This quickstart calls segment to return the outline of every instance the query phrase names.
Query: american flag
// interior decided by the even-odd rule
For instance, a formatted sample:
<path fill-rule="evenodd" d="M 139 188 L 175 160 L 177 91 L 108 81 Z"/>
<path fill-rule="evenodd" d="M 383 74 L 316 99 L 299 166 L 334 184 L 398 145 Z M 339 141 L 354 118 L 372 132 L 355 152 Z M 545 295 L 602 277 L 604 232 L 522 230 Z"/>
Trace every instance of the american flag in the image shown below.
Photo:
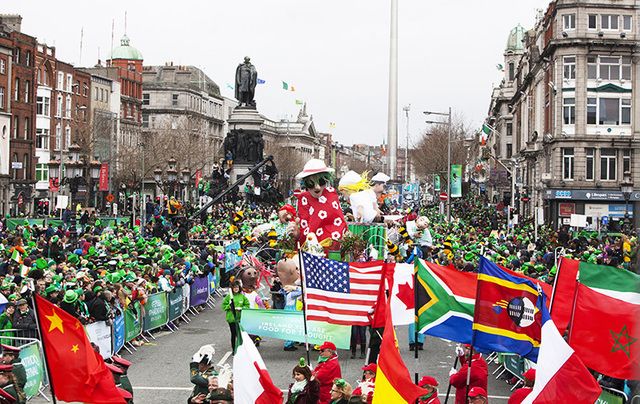
<path fill-rule="evenodd" d="M 371 308 L 375 305 L 382 274 L 383 262 L 346 263 L 327 259 L 306 253 L 302 253 L 306 311 L 307 320 L 323 321 L 334 324 L 347 325 L 368 325 L 370 321 L 368 315 Z"/>

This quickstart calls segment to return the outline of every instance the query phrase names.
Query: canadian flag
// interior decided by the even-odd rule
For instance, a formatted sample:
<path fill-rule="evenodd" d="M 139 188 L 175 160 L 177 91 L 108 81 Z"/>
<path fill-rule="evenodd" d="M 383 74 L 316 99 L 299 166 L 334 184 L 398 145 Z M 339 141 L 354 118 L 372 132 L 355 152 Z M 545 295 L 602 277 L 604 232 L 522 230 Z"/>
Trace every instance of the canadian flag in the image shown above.
<path fill-rule="evenodd" d="M 415 322 L 414 271 L 414 264 L 402 263 L 396 263 L 393 267 L 393 284 L 391 288 L 390 301 L 393 323 L 395 326 L 402 325 L 407 325 Z"/>
<path fill-rule="evenodd" d="M 233 361 L 234 396 L 236 402 L 241 403 L 271 404 L 283 402 L 283 394 L 281 390 L 275 386 L 257 349 L 249 336 L 246 332 L 241 331 L 241 341 L 239 346 L 237 346 Z"/>

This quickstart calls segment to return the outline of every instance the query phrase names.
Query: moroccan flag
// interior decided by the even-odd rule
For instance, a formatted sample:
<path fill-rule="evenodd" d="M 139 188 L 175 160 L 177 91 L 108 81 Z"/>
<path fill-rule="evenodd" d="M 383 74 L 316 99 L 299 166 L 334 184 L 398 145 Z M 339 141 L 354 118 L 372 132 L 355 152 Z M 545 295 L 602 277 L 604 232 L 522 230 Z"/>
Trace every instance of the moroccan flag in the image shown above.
<path fill-rule="evenodd" d="M 117 389 L 112 374 L 106 366 L 101 355 L 93 349 L 82 325 L 77 319 L 38 295 L 35 295 L 38 319 L 47 362 L 49 366 L 51 381 L 57 400 L 69 402 L 81 402 L 106 404 L 115 403 L 126 403 Z"/>
<path fill-rule="evenodd" d="M 428 394 L 426 390 L 419 387 L 414 384 L 408 370 L 401 357 L 398 349 L 398 345 L 392 320 L 391 312 L 387 310 L 386 322 L 381 344 L 380 351 L 378 359 L 374 394 L 372 404 L 381 404 L 414 403 L 418 397 Z"/>
<path fill-rule="evenodd" d="M 281 390 L 275 386 L 257 349 L 248 334 L 244 331 L 239 330 L 239 336 L 237 345 L 233 360 L 233 381 L 235 402 L 242 403 L 270 404 L 275 403 L 282 403 L 283 399 L 283 394 Z"/>
<path fill-rule="evenodd" d="M 542 319 L 541 342 L 536 370 L 535 383 L 531 392 L 523 399 L 522 404 L 586 403 L 595 403 L 602 390 L 577 353 L 563 339 L 550 316 L 545 304 L 539 304 Z M 541 299 L 546 300 L 542 294 Z"/>
<path fill-rule="evenodd" d="M 494 263 L 484 257 L 480 257 L 475 309 L 473 327 L 473 345 L 481 351 L 489 351 L 515 353 L 535 362 L 537 360 L 542 326 L 538 304 L 539 293 L 536 286 L 529 280 L 511 275 L 502 270 Z"/>
<path fill-rule="evenodd" d="M 601 293 L 583 284 L 578 284 L 573 318 L 571 323 L 569 344 L 588 367 L 608 376 L 623 379 L 640 380 L 640 313 L 640 290 L 636 279 L 635 290 L 627 292 L 624 300 L 614 297 L 605 290 Z M 625 270 L 620 270 L 629 273 L 630 277 L 640 278 L 640 276 Z M 628 282 L 631 287 L 634 282 Z"/>
<path fill-rule="evenodd" d="M 463 343 L 471 343 L 473 317 L 475 302 L 477 277 L 475 273 L 457 271 L 418 259 L 416 264 L 417 276 L 417 299 L 418 303 L 417 326 L 420 333 Z"/>

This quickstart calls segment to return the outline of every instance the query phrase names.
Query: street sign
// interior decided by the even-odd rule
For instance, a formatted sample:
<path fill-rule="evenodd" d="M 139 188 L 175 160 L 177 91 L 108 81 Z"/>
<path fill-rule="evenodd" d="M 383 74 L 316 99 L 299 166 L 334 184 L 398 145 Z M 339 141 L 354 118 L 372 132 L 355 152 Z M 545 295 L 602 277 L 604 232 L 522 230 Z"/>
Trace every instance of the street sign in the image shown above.
<path fill-rule="evenodd" d="M 602 215 L 601 220 L 602 225 L 607 225 L 609 220 L 608 216 L 603 216 Z"/>
<path fill-rule="evenodd" d="M 115 198 L 113 194 L 108 194 L 105 198 L 107 202 L 108 202 L 112 203 Z"/>
<path fill-rule="evenodd" d="M 441 192 L 439 195 L 439 199 L 442 201 L 447 201 L 448 197 L 448 194 L 445 192 Z"/>

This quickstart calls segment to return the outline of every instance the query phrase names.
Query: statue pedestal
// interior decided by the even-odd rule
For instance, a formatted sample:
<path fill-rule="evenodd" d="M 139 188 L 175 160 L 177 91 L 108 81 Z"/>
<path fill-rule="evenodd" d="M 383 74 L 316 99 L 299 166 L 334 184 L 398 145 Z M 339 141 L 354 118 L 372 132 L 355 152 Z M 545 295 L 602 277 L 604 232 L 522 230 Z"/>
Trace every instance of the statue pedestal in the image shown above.
<path fill-rule="evenodd" d="M 264 118 L 260 115 L 256 109 L 245 107 L 236 107 L 228 119 L 229 130 L 259 131 L 264 122 Z"/>
<path fill-rule="evenodd" d="M 234 163 L 229 174 L 230 175 L 229 182 L 231 184 L 237 182 L 238 178 L 247 173 L 255 164 L 245 163 Z M 239 192 L 244 192 L 243 185 L 245 184 L 239 184 Z M 251 176 L 244 182 L 251 181 Z"/>

